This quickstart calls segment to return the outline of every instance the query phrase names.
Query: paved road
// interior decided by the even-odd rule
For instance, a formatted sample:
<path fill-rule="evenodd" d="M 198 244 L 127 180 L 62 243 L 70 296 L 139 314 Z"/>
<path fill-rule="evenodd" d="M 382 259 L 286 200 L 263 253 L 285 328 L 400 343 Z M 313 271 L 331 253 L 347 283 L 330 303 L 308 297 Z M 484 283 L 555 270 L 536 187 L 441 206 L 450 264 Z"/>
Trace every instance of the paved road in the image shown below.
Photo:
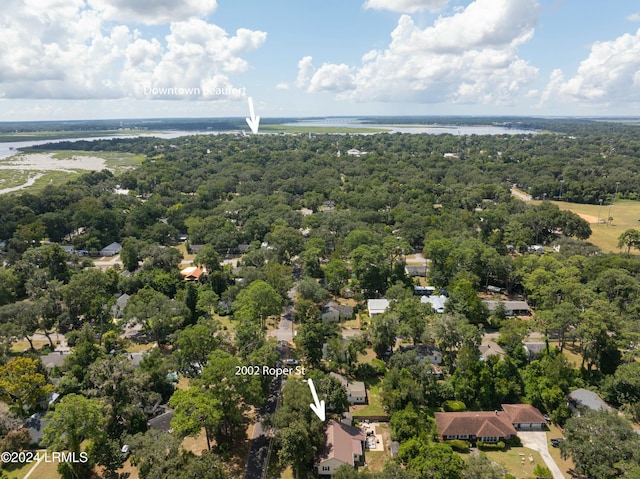
<path fill-rule="evenodd" d="M 281 317 L 279 327 L 278 329 L 269 332 L 268 335 L 272 337 L 276 337 L 280 341 L 288 341 L 292 340 L 294 336 L 293 321 L 293 307 L 288 305 Z"/>
<path fill-rule="evenodd" d="M 262 479 L 268 465 L 268 456 L 272 431 L 263 425 L 262 421 L 265 416 L 274 414 L 278 405 L 281 388 L 281 377 L 277 377 L 272 380 L 267 399 L 258 412 L 258 416 L 254 428 L 244 479 Z M 284 344 L 278 344 L 281 359 L 284 351 Z M 277 366 L 282 366 L 281 360 L 279 360 Z"/>
<path fill-rule="evenodd" d="M 528 431 L 518 431 L 518 437 L 521 439 L 523 446 L 538 451 L 541 455 L 547 466 L 551 471 L 554 479 L 565 479 L 564 475 L 551 456 L 548 449 L 548 444 L 546 432 Z"/>

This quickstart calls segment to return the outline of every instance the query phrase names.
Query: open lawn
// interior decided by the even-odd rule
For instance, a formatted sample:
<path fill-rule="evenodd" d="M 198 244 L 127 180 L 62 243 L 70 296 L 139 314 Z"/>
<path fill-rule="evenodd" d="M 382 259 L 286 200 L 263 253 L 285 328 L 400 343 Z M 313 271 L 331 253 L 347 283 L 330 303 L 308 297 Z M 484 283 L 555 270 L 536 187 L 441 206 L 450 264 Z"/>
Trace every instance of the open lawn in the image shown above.
<path fill-rule="evenodd" d="M 579 351 L 578 345 L 572 346 L 571 342 L 567 342 L 564 349 L 563 348 L 563 353 L 568 359 L 575 367 L 579 367 L 582 362 L 582 357 Z M 559 341 L 557 340 L 549 340 L 549 344 L 550 348 L 558 347 Z"/>
<path fill-rule="evenodd" d="M 512 474 L 519 479 L 534 477 L 533 471 L 536 465 L 540 465 L 545 468 L 546 465 L 539 453 L 531 449 L 523 447 L 515 447 L 500 451 L 483 451 L 491 460 L 503 466 L 507 472 Z"/>
<path fill-rule="evenodd" d="M 154 341 L 150 343 L 146 343 L 142 344 L 138 343 L 133 343 L 129 346 L 125 350 L 130 353 L 134 353 L 145 352 L 150 350 L 157 345 Z"/>
<path fill-rule="evenodd" d="M 17 353 L 28 352 L 30 349 L 30 345 L 28 341 L 24 340 L 14 342 L 11 346 L 11 352 Z M 40 351 L 46 344 L 48 347 L 49 343 L 47 340 L 33 340 L 33 345 L 36 351 Z"/>
<path fill-rule="evenodd" d="M 589 205 L 554 201 L 553 203 L 563 210 L 569 210 L 585 218 L 590 224 L 592 230 L 592 234 L 588 241 L 599 247 L 606 252 L 618 252 L 621 250 L 617 248 L 618 237 L 626 230 L 630 228 L 640 229 L 640 202 L 636 201 L 620 200 L 611 205 Z M 598 223 L 598 218 L 602 221 L 610 216 L 614 219 L 609 226 L 606 222 Z M 533 205 L 541 202 L 532 201 Z M 630 251 L 637 254 L 638 251 Z"/>
<path fill-rule="evenodd" d="M 57 472 L 58 462 L 49 462 L 41 461 L 36 467 L 36 463 L 35 461 L 27 463 L 20 467 L 5 469 L 1 470 L 6 471 L 9 479 L 23 479 L 33 467 L 33 472 L 29 475 L 29 479 L 60 479 L 62 476 Z"/>
<path fill-rule="evenodd" d="M 378 472 L 383 470 L 384 464 L 390 459 L 390 454 L 386 451 L 367 451 L 365 454 L 365 459 L 367 465 L 365 469 L 371 472 Z"/>
<path fill-rule="evenodd" d="M 387 414 L 382 405 L 380 393 L 380 386 L 381 380 L 377 378 L 373 379 L 368 379 L 364 381 L 367 389 L 368 401 L 367 405 L 352 406 L 350 410 L 355 418 L 366 416 L 382 416 Z"/>

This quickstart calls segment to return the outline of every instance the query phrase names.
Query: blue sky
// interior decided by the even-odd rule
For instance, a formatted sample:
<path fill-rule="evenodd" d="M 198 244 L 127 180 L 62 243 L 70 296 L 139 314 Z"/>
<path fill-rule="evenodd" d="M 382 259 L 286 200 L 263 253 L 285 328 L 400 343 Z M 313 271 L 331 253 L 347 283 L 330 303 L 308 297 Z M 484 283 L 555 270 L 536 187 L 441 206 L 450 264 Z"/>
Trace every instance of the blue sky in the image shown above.
<path fill-rule="evenodd" d="M 247 95 L 252 97 L 261 117 L 345 115 L 638 115 L 640 100 L 640 5 L 624 0 L 308 0 L 8 0 L 0 15 L 0 121 L 114 118 L 247 116 Z"/>

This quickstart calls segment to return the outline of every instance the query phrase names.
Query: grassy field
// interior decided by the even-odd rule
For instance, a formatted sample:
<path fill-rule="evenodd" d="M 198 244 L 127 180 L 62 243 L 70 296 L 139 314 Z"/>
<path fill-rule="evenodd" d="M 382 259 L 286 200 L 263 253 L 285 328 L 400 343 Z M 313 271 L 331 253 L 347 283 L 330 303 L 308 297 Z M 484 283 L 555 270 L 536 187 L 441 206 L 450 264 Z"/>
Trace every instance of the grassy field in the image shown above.
<path fill-rule="evenodd" d="M 41 461 L 35 468 L 29 477 L 36 479 L 60 479 L 61 475 L 57 472 L 58 462 L 47 462 Z M 23 479 L 35 465 L 35 462 L 25 463 L 22 467 L 10 468 L 5 470 L 9 479 Z"/>
<path fill-rule="evenodd" d="M 489 459 L 503 466 L 507 472 L 512 474 L 518 478 L 526 478 L 535 477 L 533 471 L 536 465 L 547 466 L 538 452 L 528 448 L 522 447 L 516 447 L 501 451 L 483 451 Z"/>
<path fill-rule="evenodd" d="M 95 157 L 104 160 L 104 168 L 109 169 L 117 175 L 140 165 L 144 159 L 144 155 L 118 152 L 59 151 L 36 151 L 37 155 L 51 155 L 51 160 L 46 156 L 34 160 L 34 154 L 30 157 L 26 154 L 20 154 L 4 159 L 8 164 L 8 169 L 0 169 L 0 190 L 25 185 L 30 178 L 37 178 L 34 183 L 17 192 L 27 190 L 32 193 L 40 191 L 48 185 L 53 185 L 57 186 L 65 183 L 85 172 L 95 169 L 102 169 L 95 164 Z M 12 163 L 19 163 L 23 161 L 36 161 L 33 169 L 10 168 Z M 70 167 L 61 168 L 52 163 L 57 160 L 69 160 L 75 158 L 78 163 Z M 87 163 L 83 167 L 82 158 L 87 158 Z"/>
<path fill-rule="evenodd" d="M 618 252 L 621 250 L 617 248 L 618 237 L 626 230 L 630 228 L 640 229 L 640 202 L 636 201 L 619 200 L 614 205 L 589 205 L 554 201 L 553 203 L 563 210 L 569 210 L 584 217 L 590 224 L 592 231 L 592 236 L 587 240 L 599 247 L 606 252 Z M 604 223 L 598 223 L 598 219 L 603 220 L 610 216 L 614 219 L 609 226 Z M 539 204 L 540 202 L 532 200 L 531 204 Z"/>
<path fill-rule="evenodd" d="M 38 172 L 31 170 L 8 170 L 0 169 L 0 189 L 16 187 L 26 183 L 28 179 L 36 175 Z"/>
<path fill-rule="evenodd" d="M 387 414 L 382 405 L 380 394 L 380 379 L 369 379 L 364 381 L 367 389 L 368 399 L 368 404 L 365 406 L 355 406 L 351 407 L 354 418 L 365 416 L 381 416 Z"/>

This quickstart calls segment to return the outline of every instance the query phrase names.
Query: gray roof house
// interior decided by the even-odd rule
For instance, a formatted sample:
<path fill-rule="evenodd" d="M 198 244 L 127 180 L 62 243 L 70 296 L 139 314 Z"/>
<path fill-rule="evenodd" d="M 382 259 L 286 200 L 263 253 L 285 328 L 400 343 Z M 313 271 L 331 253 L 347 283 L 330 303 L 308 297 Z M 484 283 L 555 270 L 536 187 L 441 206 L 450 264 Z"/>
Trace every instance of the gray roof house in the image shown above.
<path fill-rule="evenodd" d="M 119 319 L 123 317 L 123 313 L 126 305 L 131 296 L 125 293 L 118 297 L 115 304 L 111 307 L 111 312 L 114 318 Z"/>
<path fill-rule="evenodd" d="M 599 395 L 592 391 L 582 388 L 569 392 L 568 399 L 568 404 L 574 413 L 579 415 L 581 409 L 588 409 L 596 411 L 601 410 L 612 412 L 612 407 L 607 404 Z"/>
<path fill-rule="evenodd" d="M 114 256 L 120 253 L 122 247 L 123 246 L 116 242 L 112 243 L 101 250 L 100 251 L 100 255 L 103 256 Z"/>
<path fill-rule="evenodd" d="M 43 431 L 44 427 L 48 424 L 48 421 L 44 421 L 45 413 L 35 413 L 27 419 L 23 425 L 28 431 L 30 436 L 32 445 L 39 446 L 43 438 Z"/>
<path fill-rule="evenodd" d="M 505 313 L 507 316 L 522 315 L 527 315 L 531 314 L 530 307 L 526 301 L 500 301 L 482 300 L 487 306 L 490 313 L 493 313 L 497 308 L 500 303 L 504 306 Z"/>
<path fill-rule="evenodd" d="M 367 400 L 366 385 L 361 381 L 350 381 L 345 377 L 339 374 L 331 372 L 330 376 L 338 380 L 346 390 L 347 394 L 347 399 L 349 403 L 354 404 L 366 404 Z"/>

